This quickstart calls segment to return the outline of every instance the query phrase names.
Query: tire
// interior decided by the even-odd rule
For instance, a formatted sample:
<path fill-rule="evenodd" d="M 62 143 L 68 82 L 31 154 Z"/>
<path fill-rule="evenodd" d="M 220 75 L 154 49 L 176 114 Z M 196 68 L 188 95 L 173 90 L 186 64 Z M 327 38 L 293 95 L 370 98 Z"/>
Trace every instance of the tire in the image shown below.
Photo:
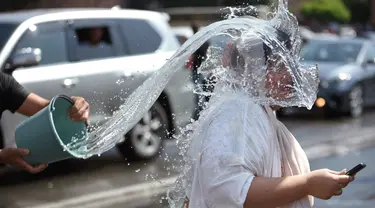
<path fill-rule="evenodd" d="M 146 116 L 142 118 L 140 122 L 125 136 L 125 141 L 117 145 L 119 151 L 125 159 L 130 160 L 149 160 L 153 159 L 160 154 L 163 147 L 164 140 L 168 137 L 169 122 L 168 115 L 166 110 L 161 103 L 157 101 L 147 114 Z"/>
<path fill-rule="evenodd" d="M 354 118 L 358 118 L 359 117 L 363 114 L 364 108 L 363 90 L 361 86 L 357 85 L 350 91 L 348 96 L 349 98 L 349 110 L 347 113 L 350 117 Z"/>

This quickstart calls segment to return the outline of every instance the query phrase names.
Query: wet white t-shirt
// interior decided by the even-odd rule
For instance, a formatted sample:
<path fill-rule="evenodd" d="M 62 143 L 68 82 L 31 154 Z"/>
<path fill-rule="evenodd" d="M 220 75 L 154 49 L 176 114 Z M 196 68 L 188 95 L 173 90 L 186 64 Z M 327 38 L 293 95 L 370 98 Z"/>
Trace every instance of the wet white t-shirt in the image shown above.
<path fill-rule="evenodd" d="M 275 132 L 270 122 L 270 116 L 275 116 L 271 110 L 255 104 L 243 93 L 236 93 L 232 94 L 228 94 L 223 101 L 216 100 L 217 104 L 207 116 L 214 118 L 205 121 L 192 143 L 189 150 L 189 156 L 194 159 L 193 165 L 188 175 L 187 183 L 190 183 L 186 191 L 189 199 L 189 208 L 242 208 L 246 199 L 248 191 L 251 186 L 253 180 L 255 176 L 274 177 L 281 177 L 281 158 L 280 151 L 273 151 L 279 148 Z"/>

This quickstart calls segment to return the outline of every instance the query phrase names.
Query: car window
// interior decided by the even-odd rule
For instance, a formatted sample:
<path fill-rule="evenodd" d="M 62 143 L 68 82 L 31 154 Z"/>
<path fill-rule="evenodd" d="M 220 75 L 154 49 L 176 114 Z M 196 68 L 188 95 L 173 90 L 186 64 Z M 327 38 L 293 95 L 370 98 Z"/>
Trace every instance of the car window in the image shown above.
<path fill-rule="evenodd" d="M 75 44 L 74 45 L 76 57 L 79 61 L 97 59 L 108 58 L 117 56 L 116 48 L 113 39 L 113 31 L 109 25 L 101 24 L 96 25 L 84 26 L 79 26 L 74 29 Z"/>
<path fill-rule="evenodd" d="M 129 51 L 130 54 L 134 55 L 152 53 L 159 49 L 162 42 L 162 39 L 158 32 L 150 25 L 147 21 L 138 19 L 119 19 L 118 22 L 119 23 L 126 42 L 126 47 Z"/>
<path fill-rule="evenodd" d="M 61 22 L 52 22 L 48 23 L 43 23 L 31 26 L 23 35 L 13 50 L 12 55 L 23 48 L 39 48 L 42 53 L 42 58 L 39 65 L 46 65 L 60 63 L 68 62 L 67 50 L 66 39 L 66 35 L 64 29 L 64 24 Z"/>
<path fill-rule="evenodd" d="M 10 37 L 18 26 L 17 24 L 9 23 L 0 23 L 0 48 L 2 49 Z"/>

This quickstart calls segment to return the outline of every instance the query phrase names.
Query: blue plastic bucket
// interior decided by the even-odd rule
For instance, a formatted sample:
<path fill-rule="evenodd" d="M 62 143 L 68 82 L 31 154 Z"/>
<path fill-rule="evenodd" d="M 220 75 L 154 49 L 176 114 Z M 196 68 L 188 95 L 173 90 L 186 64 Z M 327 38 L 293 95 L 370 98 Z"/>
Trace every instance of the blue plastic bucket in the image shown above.
<path fill-rule="evenodd" d="M 76 122 L 71 120 L 68 116 L 68 112 L 75 102 L 65 95 L 58 95 L 52 99 L 49 105 L 34 115 L 22 122 L 17 128 L 15 134 L 16 143 L 18 148 L 22 148 L 29 149 L 30 153 L 24 158 L 28 163 L 33 165 L 42 164 L 47 164 L 71 158 L 82 158 L 83 156 L 73 152 L 63 146 L 70 143 L 75 138 L 82 138 L 87 136 L 88 132 L 86 122 Z"/>

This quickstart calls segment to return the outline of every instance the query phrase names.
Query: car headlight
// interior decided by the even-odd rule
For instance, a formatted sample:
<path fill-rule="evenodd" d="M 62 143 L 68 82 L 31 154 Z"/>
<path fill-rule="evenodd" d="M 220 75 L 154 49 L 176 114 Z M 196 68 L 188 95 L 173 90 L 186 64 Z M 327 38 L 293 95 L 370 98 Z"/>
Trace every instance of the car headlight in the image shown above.
<path fill-rule="evenodd" d="M 352 76 L 351 78 L 351 75 L 345 72 L 340 72 L 338 75 L 339 80 L 343 81 L 347 81 L 351 80 Z"/>
<path fill-rule="evenodd" d="M 329 88 L 330 86 L 335 87 L 333 86 L 338 86 L 346 83 L 346 81 L 348 81 L 352 79 L 352 76 L 348 73 L 344 72 L 340 72 L 334 79 L 328 80 L 321 80 L 320 82 L 320 86 L 323 88 Z"/>

